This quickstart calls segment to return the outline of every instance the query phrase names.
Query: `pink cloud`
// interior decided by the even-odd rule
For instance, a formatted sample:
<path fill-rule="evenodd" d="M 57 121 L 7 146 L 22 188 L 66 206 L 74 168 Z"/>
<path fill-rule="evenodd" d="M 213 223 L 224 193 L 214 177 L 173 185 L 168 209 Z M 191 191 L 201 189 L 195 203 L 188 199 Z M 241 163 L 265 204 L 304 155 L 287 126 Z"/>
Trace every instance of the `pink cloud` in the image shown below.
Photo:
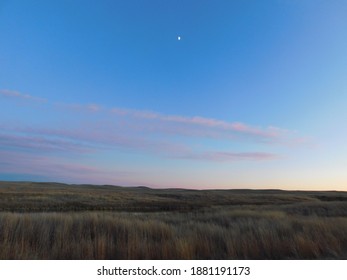
<path fill-rule="evenodd" d="M 88 182 L 89 183 L 104 184 L 108 183 L 131 182 L 134 175 L 132 172 L 127 172 L 115 170 L 107 170 L 104 168 L 67 161 L 58 157 L 48 157 L 31 154 L 25 152 L 13 151 L 0 151 L 0 159 L 1 173 L 17 174 L 36 175 L 51 179 L 52 180 L 82 183 Z"/>
<path fill-rule="evenodd" d="M 5 89 L 1 89 L 3 90 L 0 90 L 0 96 L 11 98 L 22 99 L 26 100 L 30 100 L 40 102 L 45 102 L 48 100 L 41 98 L 35 97 L 30 95 L 21 93 L 17 91 L 9 90 Z"/>
<path fill-rule="evenodd" d="M 202 152 L 198 153 L 193 153 L 181 156 L 183 157 L 181 158 L 197 160 L 211 161 L 222 162 L 245 161 L 260 161 L 275 160 L 280 158 L 280 156 L 276 154 L 271 153 L 259 152 Z"/>
<path fill-rule="evenodd" d="M 68 110 L 74 112 L 79 112 L 94 113 L 101 112 L 103 109 L 103 107 L 97 104 L 92 103 L 90 104 L 76 104 L 58 103 L 54 103 L 54 106 L 60 109 Z"/>
<path fill-rule="evenodd" d="M 136 135 L 132 137 L 119 135 L 111 130 L 101 131 L 97 133 L 90 133 L 90 130 L 86 130 L 79 128 L 79 130 L 59 129 L 42 129 L 18 128 L 15 135 L 0 134 L 0 147 L 26 151 L 35 153 L 41 155 L 53 152 L 58 153 L 65 152 L 78 154 L 95 153 L 102 150 L 112 150 L 115 148 L 120 148 L 149 153 L 172 158 L 220 162 L 235 161 L 242 161 L 247 160 L 254 161 L 279 159 L 278 155 L 270 153 L 256 152 L 211 152 L 207 151 L 197 152 L 186 144 L 182 144 L 172 141 L 164 141 L 156 139 L 146 138 L 141 138 Z M 30 136 L 19 134 L 18 133 L 30 133 L 37 136 Z"/>
<path fill-rule="evenodd" d="M 94 149 L 90 146 L 84 143 L 77 142 L 61 139 L 53 139 L 46 136 L 31 136 L 16 134 L 6 134 L 2 133 L 0 136 L 0 147 L 20 149 L 24 149 L 29 151 L 44 152 L 56 152 L 83 153 L 92 152 Z"/>
<path fill-rule="evenodd" d="M 275 142 L 286 135 L 290 131 L 270 126 L 264 129 L 264 128 L 255 127 L 238 122 L 227 122 L 227 121 L 197 116 L 192 117 L 173 115 L 165 115 L 158 113 L 149 111 L 133 110 L 115 108 L 110 111 L 114 114 L 121 116 L 126 116 L 149 121 L 157 121 L 157 127 L 161 128 L 160 123 L 168 124 L 185 125 L 178 127 L 171 127 L 171 131 L 182 132 L 186 135 L 196 132 L 200 135 L 204 133 L 199 133 L 199 129 L 202 130 L 210 129 L 216 130 L 223 134 L 228 132 L 238 136 L 250 137 L 256 140 L 272 141 Z M 142 125 L 145 126 L 146 122 Z M 218 135 L 215 132 L 214 135 Z"/>
<path fill-rule="evenodd" d="M 188 152 L 189 148 L 185 145 L 169 141 L 164 141 L 141 136 L 137 134 L 128 134 L 111 127 L 101 127 L 88 123 L 85 127 L 57 129 L 47 128 L 35 128 L 21 127 L 11 128 L 4 125 L 0 125 L 6 133 L 0 134 L 0 147 L 15 149 L 24 149 L 28 151 L 33 151 L 43 153 L 52 152 L 87 153 L 95 153 L 102 150 L 111 150 L 117 148 L 122 148 L 128 150 L 135 150 L 150 153 L 166 155 Z"/>
<path fill-rule="evenodd" d="M 274 143 L 287 142 L 286 138 L 291 132 L 287 130 L 271 126 L 264 128 L 252 126 L 241 122 L 232 122 L 199 116 L 188 117 L 190 116 L 167 115 L 156 112 L 144 110 L 137 110 L 122 108 L 105 109 L 101 106 L 97 104 L 80 104 L 52 103 L 56 108 L 67 109 L 74 112 L 83 112 L 88 113 L 107 112 L 125 118 L 125 124 L 130 129 L 154 132 L 163 133 L 169 132 L 171 134 L 181 134 L 187 136 L 209 137 L 227 139 L 246 138 L 253 141 L 262 142 L 270 142 Z M 0 90 L 0 94 L 4 96 L 25 99 L 29 99 L 39 101 L 46 101 L 46 100 L 17 92 L 9 90 Z M 133 121 L 134 118 L 142 121 Z"/>
<path fill-rule="evenodd" d="M 259 143 L 282 144 L 294 143 L 298 145 L 303 142 L 290 137 L 293 132 L 271 126 L 264 128 L 253 126 L 239 122 L 230 122 L 223 120 L 198 116 L 167 115 L 151 111 L 119 108 L 108 109 L 96 104 L 86 104 L 46 103 L 56 109 L 69 110 L 73 112 L 82 112 L 94 117 L 94 114 L 100 112 L 96 118 L 91 118 L 87 121 L 81 122 L 79 118 L 85 115 L 73 116 L 70 123 L 64 123 L 63 129 L 54 124 L 34 128 L 26 127 L 7 127 L 8 133 L 0 133 L 0 146 L 9 147 L 15 149 L 25 149 L 29 151 L 36 151 L 41 153 L 54 152 L 91 153 L 106 150 L 122 149 L 138 151 L 157 155 L 189 159 L 198 159 L 210 161 L 264 160 L 279 158 L 275 155 L 270 153 L 247 152 L 243 153 L 217 152 L 208 152 L 196 153 L 190 141 L 197 139 L 211 138 L 220 141 L 246 141 Z M 32 99 L 37 99 L 29 95 L 25 95 L 14 91 L 2 90 L 0 93 L 4 96 Z"/>

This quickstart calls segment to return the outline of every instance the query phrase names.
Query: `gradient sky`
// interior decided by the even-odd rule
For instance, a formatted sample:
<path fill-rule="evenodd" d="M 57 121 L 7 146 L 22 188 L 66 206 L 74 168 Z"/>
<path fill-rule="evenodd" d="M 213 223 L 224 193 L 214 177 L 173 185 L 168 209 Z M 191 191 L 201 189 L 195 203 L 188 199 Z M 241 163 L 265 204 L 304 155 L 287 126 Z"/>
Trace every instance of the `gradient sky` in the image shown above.
<path fill-rule="evenodd" d="M 164 0 L 32 1 L 0 0 L 0 180 L 25 180 L 124 185 L 145 185 L 153 187 L 214 188 L 268 188 L 318 190 L 347 190 L 347 1 L 341 0 L 181 0 Z"/>

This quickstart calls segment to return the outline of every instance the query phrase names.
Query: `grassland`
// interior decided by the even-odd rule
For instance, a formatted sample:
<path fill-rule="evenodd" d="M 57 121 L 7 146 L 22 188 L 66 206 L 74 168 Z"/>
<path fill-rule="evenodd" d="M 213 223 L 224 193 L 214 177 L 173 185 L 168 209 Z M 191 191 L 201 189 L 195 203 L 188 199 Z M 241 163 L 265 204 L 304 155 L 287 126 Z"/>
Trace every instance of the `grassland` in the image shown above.
<path fill-rule="evenodd" d="M 159 190 L 142 187 L 127 188 L 112 186 L 70 185 L 51 183 L 0 182 L 0 259 L 347 259 L 347 192 L 310 192 L 267 190 L 201 190 L 165 189 Z"/>

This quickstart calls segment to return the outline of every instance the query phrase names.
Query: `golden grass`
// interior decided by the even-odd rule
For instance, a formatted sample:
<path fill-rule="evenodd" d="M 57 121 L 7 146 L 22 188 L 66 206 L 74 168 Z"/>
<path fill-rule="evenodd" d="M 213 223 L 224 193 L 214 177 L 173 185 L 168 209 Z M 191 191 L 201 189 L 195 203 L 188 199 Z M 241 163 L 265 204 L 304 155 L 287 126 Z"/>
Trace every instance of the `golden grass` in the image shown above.
<path fill-rule="evenodd" d="M 249 211 L 241 216 L 239 211 L 226 211 L 222 209 L 219 212 L 215 210 L 209 213 L 195 213 L 196 220 L 191 219 L 191 213 L 149 213 L 141 214 L 102 212 L 56 213 L 0 213 L 0 259 L 6 259 L 345 259 L 347 255 L 347 218 L 306 217 L 292 216 L 275 212 L 256 212 Z"/>
<path fill-rule="evenodd" d="M 0 182 L 0 259 L 347 259 L 347 192 L 309 192 L 270 190 L 209 190 L 201 191 L 176 189 L 156 190 L 143 187 L 129 188 L 110 186 L 70 185 L 51 183 L 40 183 Z"/>

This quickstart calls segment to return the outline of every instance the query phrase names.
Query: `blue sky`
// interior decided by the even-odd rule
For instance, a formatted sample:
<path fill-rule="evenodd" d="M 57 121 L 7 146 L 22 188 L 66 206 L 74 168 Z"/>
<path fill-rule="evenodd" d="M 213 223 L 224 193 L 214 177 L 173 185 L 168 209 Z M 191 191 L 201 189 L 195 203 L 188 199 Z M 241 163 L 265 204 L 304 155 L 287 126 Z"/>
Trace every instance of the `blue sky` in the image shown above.
<path fill-rule="evenodd" d="M 203 1 L 134 1 L 1 1 L 0 7 L 0 180 L 26 180 L 129 185 L 146 185 L 154 187 L 217 188 L 335 189 L 347 191 L 347 128 L 345 124 L 347 117 L 347 1 L 329 0 Z"/>

